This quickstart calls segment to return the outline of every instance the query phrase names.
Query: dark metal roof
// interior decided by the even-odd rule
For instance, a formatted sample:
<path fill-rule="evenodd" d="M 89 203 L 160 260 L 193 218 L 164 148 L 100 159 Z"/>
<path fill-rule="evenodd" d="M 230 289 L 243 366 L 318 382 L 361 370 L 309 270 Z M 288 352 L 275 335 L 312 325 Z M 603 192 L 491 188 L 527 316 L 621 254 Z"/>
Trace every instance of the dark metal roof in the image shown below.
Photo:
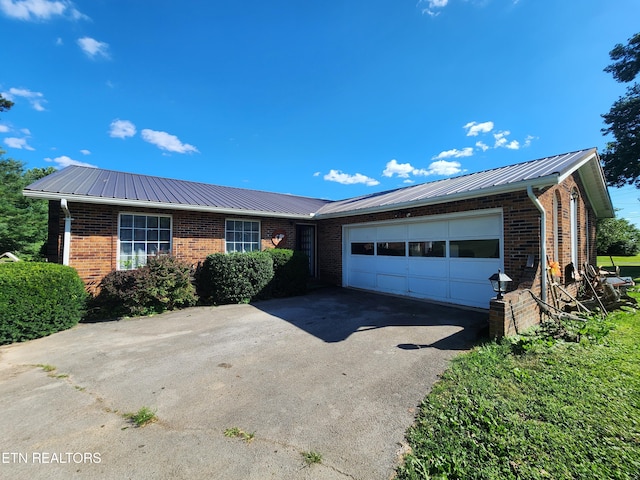
<path fill-rule="evenodd" d="M 595 164 L 595 171 L 601 173 L 596 149 L 592 148 L 503 167 L 393 190 L 367 195 L 326 204 L 317 212 L 318 216 L 335 216 L 348 215 L 418 204 L 441 203 L 481 195 L 487 195 L 524 189 L 526 185 L 540 187 L 558 183 L 588 162 Z M 603 176 L 601 176 L 601 187 L 605 192 L 599 199 L 609 203 L 602 210 L 612 210 Z M 594 182 L 595 188 L 599 186 Z"/>
<path fill-rule="evenodd" d="M 217 210 L 259 213 L 289 216 L 309 216 L 330 201 L 319 199 L 208 184 L 78 166 L 70 166 L 41 179 L 25 188 L 25 195 L 45 198 L 63 198 L 101 203 L 142 204 L 170 207 L 187 207 L 203 210 Z"/>
<path fill-rule="evenodd" d="M 592 148 L 470 174 L 339 201 L 333 201 L 200 183 L 76 166 L 71 166 L 46 177 L 26 187 L 23 194 L 33 197 L 125 205 L 139 205 L 196 210 L 232 212 L 271 216 L 298 217 L 336 217 L 426 204 L 441 203 L 479 196 L 523 190 L 526 186 L 540 187 L 558 184 L 574 171 L 579 171 L 597 217 L 613 216 L 613 209 L 596 149 Z"/>

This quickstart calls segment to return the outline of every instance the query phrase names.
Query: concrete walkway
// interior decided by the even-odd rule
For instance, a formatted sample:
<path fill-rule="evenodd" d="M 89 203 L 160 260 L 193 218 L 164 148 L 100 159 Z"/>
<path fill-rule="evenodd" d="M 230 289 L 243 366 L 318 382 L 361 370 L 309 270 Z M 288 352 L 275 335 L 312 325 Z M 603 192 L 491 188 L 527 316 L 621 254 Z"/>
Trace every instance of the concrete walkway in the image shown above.
<path fill-rule="evenodd" d="M 242 305 L 193 308 L 151 317 L 83 325 L 34 341 L 0 348 L 0 478 L 49 479 L 87 478 L 96 479 L 390 479 L 403 448 L 405 430 L 412 424 L 418 405 L 453 356 L 471 346 L 488 319 L 485 313 L 330 287 L 299 297 Z M 141 428 L 133 427 L 122 415 L 145 406 L 155 409 L 159 421 Z M 223 435 L 231 427 L 255 435 L 251 442 Z M 306 465 L 301 454 L 312 451 L 322 455 L 321 463 Z M 48 374 L 42 365 L 56 367 Z"/>

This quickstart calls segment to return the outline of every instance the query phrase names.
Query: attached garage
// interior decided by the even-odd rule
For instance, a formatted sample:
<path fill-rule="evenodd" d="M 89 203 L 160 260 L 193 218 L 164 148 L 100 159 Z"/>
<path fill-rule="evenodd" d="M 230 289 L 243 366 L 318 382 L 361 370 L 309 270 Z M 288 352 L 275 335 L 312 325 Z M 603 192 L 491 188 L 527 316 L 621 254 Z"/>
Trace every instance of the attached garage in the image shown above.
<path fill-rule="evenodd" d="M 503 223 L 501 210 L 487 210 L 418 218 L 406 218 L 389 221 L 347 225 L 343 226 L 343 285 L 351 287 L 488 309 L 491 297 L 495 295 L 488 281 L 489 277 L 499 269 L 503 269 Z"/>

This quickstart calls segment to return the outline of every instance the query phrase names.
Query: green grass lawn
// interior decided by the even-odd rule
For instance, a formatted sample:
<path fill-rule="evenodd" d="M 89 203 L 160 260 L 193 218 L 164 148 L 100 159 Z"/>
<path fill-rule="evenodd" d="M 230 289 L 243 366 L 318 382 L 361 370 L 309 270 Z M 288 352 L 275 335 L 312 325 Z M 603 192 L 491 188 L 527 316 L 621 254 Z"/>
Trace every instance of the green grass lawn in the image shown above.
<path fill-rule="evenodd" d="M 611 257 L 607 256 L 597 256 L 597 265 L 603 267 L 608 270 L 613 270 L 611 258 L 614 265 L 620 267 L 620 275 L 623 276 L 640 277 L 640 255 L 633 256 L 615 256 Z"/>
<path fill-rule="evenodd" d="M 555 342 L 541 337 L 488 343 L 458 357 L 423 402 L 415 424 L 406 434 L 411 450 L 397 471 L 399 479 L 640 479 L 640 312 L 615 312 L 605 320 L 593 319 L 582 330 L 580 343 Z"/>
<path fill-rule="evenodd" d="M 635 266 L 640 266 L 640 255 L 636 255 L 634 256 L 612 256 L 614 257 L 606 256 L 597 256 L 597 262 L 598 266 L 612 266 L 611 258 L 613 258 L 614 264 L 618 266 L 628 265 Z"/>

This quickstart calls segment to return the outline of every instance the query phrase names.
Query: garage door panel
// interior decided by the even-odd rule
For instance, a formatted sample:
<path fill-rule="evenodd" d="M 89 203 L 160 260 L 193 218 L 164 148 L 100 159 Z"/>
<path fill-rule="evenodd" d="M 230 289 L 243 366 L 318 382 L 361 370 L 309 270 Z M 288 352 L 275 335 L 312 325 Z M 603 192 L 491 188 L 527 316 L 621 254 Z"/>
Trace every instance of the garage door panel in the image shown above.
<path fill-rule="evenodd" d="M 409 265 L 409 275 L 414 276 L 437 277 L 446 278 L 449 274 L 449 261 L 445 259 L 415 258 L 410 258 L 408 263 Z"/>
<path fill-rule="evenodd" d="M 487 260 L 452 259 L 450 262 L 450 278 L 470 279 L 469 280 L 488 282 L 488 278 L 500 268 L 500 262 L 493 259 Z"/>
<path fill-rule="evenodd" d="M 474 282 L 452 279 L 450 282 L 450 297 L 453 302 L 463 305 L 487 308 L 490 299 L 495 295 L 488 281 L 482 282 Z"/>
<path fill-rule="evenodd" d="M 375 273 L 370 272 L 352 271 L 349 276 L 349 285 L 356 288 L 371 289 L 375 289 L 376 285 L 376 277 Z"/>
<path fill-rule="evenodd" d="M 354 255 L 350 257 L 350 261 L 351 269 L 355 270 L 366 271 L 375 271 L 375 257 L 371 256 L 359 255 Z"/>
<path fill-rule="evenodd" d="M 376 231 L 378 241 L 385 241 L 404 240 L 406 237 L 406 225 L 389 225 L 385 226 L 381 226 L 377 227 L 377 233 Z"/>
<path fill-rule="evenodd" d="M 444 299 L 448 298 L 448 282 L 442 281 L 442 279 L 409 277 L 408 281 L 409 291 L 410 294 L 423 298 Z"/>
<path fill-rule="evenodd" d="M 433 221 L 435 222 L 419 223 L 408 224 L 408 240 L 440 240 L 446 238 L 448 235 L 448 221 Z"/>
<path fill-rule="evenodd" d="M 391 275 L 381 274 L 377 274 L 377 285 L 379 289 L 386 292 L 397 293 L 406 293 L 407 289 L 407 280 L 406 276 Z"/>
<path fill-rule="evenodd" d="M 411 218 L 361 226 L 345 227 L 344 285 L 375 291 L 409 296 L 487 309 L 494 294 L 488 279 L 502 264 L 502 218 L 500 214 L 484 214 L 478 216 L 458 216 L 446 220 L 443 215 L 432 221 Z M 375 256 L 373 250 L 375 244 Z"/>
<path fill-rule="evenodd" d="M 380 273 L 400 274 L 407 275 L 407 262 L 406 258 L 402 257 L 387 257 L 379 256 L 376 260 L 376 271 Z"/>
<path fill-rule="evenodd" d="M 499 236 L 501 231 L 501 220 L 499 216 L 482 216 L 482 217 L 459 219 L 450 221 L 449 226 L 449 234 L 451 238 L 459 237 L 470 238 L 474 237 L 478 238 L 488 236 Z"/>
<path fill-rule="evenodd" d="M 376 227 L 359 227 L 357 228 L 349 228 L 349 237 L 352 242 L 372 242 L 376 235 Z"/>

